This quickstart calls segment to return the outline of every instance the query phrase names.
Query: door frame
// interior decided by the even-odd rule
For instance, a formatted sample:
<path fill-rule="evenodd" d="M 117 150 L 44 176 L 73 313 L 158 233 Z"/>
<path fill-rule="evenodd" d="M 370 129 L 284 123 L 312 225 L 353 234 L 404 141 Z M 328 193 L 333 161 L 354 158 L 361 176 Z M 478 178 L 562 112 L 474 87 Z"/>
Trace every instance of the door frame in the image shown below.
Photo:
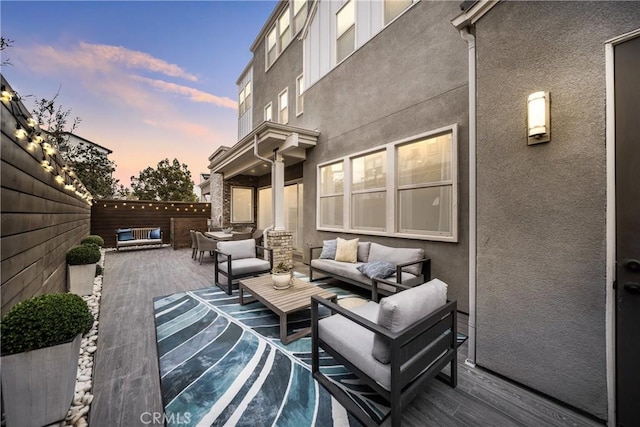
<path fill-rule="evenodd" d="M 618 44 L 640 36 L 640 28 L 611 39 L 605 42 L 605 75 L 606 79 L 605 86 L 606 104 L 605 108 L 606 120 L 606 179 L 607 183 L 606 230 L 606 352 L 607 374 L 608 422 L 609 426 L 616 426 L 616 344 L 615 340 L 616 318 L 616 298 L 614 286 L 615 272 L 616 249 L 615 168 L 616 164 L 615 145 L 615 100 L 614 47 Z"/>

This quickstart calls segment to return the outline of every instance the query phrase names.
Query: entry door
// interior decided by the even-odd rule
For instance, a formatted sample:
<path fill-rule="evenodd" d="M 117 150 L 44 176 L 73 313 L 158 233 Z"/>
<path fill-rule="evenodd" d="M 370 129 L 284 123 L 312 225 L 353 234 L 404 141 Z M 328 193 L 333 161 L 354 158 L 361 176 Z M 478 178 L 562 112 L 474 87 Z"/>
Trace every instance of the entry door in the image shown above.
<path fill-rule="evenodd" d="M 617 424 L 625 427 L 640 426 L 640 230 L 640 36 L 614 46 L 615 94 L 616 196 L 616 338 Z"/>

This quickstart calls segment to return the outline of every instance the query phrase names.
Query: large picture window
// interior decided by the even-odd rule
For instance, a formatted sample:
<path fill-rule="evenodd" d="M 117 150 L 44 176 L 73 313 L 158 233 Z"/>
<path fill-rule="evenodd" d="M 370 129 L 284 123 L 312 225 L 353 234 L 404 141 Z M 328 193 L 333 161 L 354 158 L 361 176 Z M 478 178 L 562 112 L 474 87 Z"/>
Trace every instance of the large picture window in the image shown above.
<path fill-rule="evenodd" d="M 444 128 L 385 145 L 324 164 L 318 166 L 318 209 L 317 227 L 322 230 L 339 231 L 430 240 L 457 241 L 457 125 Z"/>
<path fill-rule="evenodd" d="M 231 223 L 251 223 L 254 219 L 254 189 L 250 187 L 231 187 Z"/>

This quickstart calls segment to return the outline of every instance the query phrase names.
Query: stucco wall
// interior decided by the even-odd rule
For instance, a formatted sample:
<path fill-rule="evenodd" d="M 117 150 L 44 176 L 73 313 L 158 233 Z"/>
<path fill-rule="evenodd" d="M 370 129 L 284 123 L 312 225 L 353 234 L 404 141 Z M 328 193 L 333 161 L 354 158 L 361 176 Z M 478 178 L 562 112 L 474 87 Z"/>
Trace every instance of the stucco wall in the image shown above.
<path fill-rule="evenodd" d="M 399 247 L 422 247 L 432 260 L 432 275 L 449 283 L 449 298 L 458 300 L 458 308 L 463 311 L 468 311 L 468 115 L 467 50 L 466 45 L 449 21 L 459 13 L 457 2 L 420 2 L 306 91 L 304 112 L 299 125 L 307 128 L 320 130 L 320 136 L 316 147 L 308 151 L 304 169 L 304 242 L 318 244 L 324 239 L 335 237 L 335 233 L 320 232 L 316 230 L 316 176 L 318 163 L 453 124 L 458 123 L 459 219 L 459 243 L 448 243 L 361 235 L 361 239 Z"/>
<path fill-rule="evenodd" d="M 640 9 L 636 2 L 501 2 L 479 21 L 476 28 L 478 68 L 478 253 L 477 360 L 479 364 L 602 418 L 607 418 L 605 344 L 605 243 L 606 176 L 605 163 L 605 72 L 604 41 L 640 26 Z M 539 89 L 551 93 L 551 143 L 526 146 L 526 97 Z"/>

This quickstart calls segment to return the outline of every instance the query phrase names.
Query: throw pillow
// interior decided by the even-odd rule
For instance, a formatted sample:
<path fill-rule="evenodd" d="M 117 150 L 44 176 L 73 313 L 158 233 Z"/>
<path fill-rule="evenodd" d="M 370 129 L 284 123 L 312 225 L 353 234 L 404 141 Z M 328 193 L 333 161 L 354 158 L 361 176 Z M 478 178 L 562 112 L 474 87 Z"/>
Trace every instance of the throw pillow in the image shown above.
<path fill-rule="evenodd" d="M 118 229 L 117 231 L 116 229 L 117 237 L 118 241 L 123 241 L 134 240 L 133 234 L 131 229 Z"/>
<path fill-rule="evenodd" d="M 161 239 L 160 228 L 157 228 L 150 231 L 149 231 L 148 235 L 148 239 Z"/>
<path fill-rule="evenodd" d="M 323 246 L 322 251 L 319 257 L 321 259 L 329 259 L 333 260 L 335 259 L 337 244 L 336 238 L 331 240 L 324 240 L 323 242 Z"/>
<path fill-rule="evenodd" d="M 392 276 L 396 271 L 396 267 L 394 264 L 384 261 L 375 261 L 367 263 L 358 266 L 357 268 L 361 273 L 370 278 L 386 278 Z"/>
<path fill-rule="evenodd" d="M 337 244 L 335 260 L 343 262 L 355 263 L 357 260 L 357 253 L 359 238 L 354 239 L 350 240 L 346 240 L 338 237 L 336 240 Z"/>
<path fill-rule="evenodd" d="M 424 318 L 437 309 L 446 304 L 447 290 L 447 284 L 436 278 L 426 283 L 384 298 L 380 302 L 377 323 L 393 332 L 399 332 L 418 321 Z M 384 339 L 376 335 L 373 343 L 372 356 L 382 363 L 386 364 L 390 363 L 390 343 Z"/>

